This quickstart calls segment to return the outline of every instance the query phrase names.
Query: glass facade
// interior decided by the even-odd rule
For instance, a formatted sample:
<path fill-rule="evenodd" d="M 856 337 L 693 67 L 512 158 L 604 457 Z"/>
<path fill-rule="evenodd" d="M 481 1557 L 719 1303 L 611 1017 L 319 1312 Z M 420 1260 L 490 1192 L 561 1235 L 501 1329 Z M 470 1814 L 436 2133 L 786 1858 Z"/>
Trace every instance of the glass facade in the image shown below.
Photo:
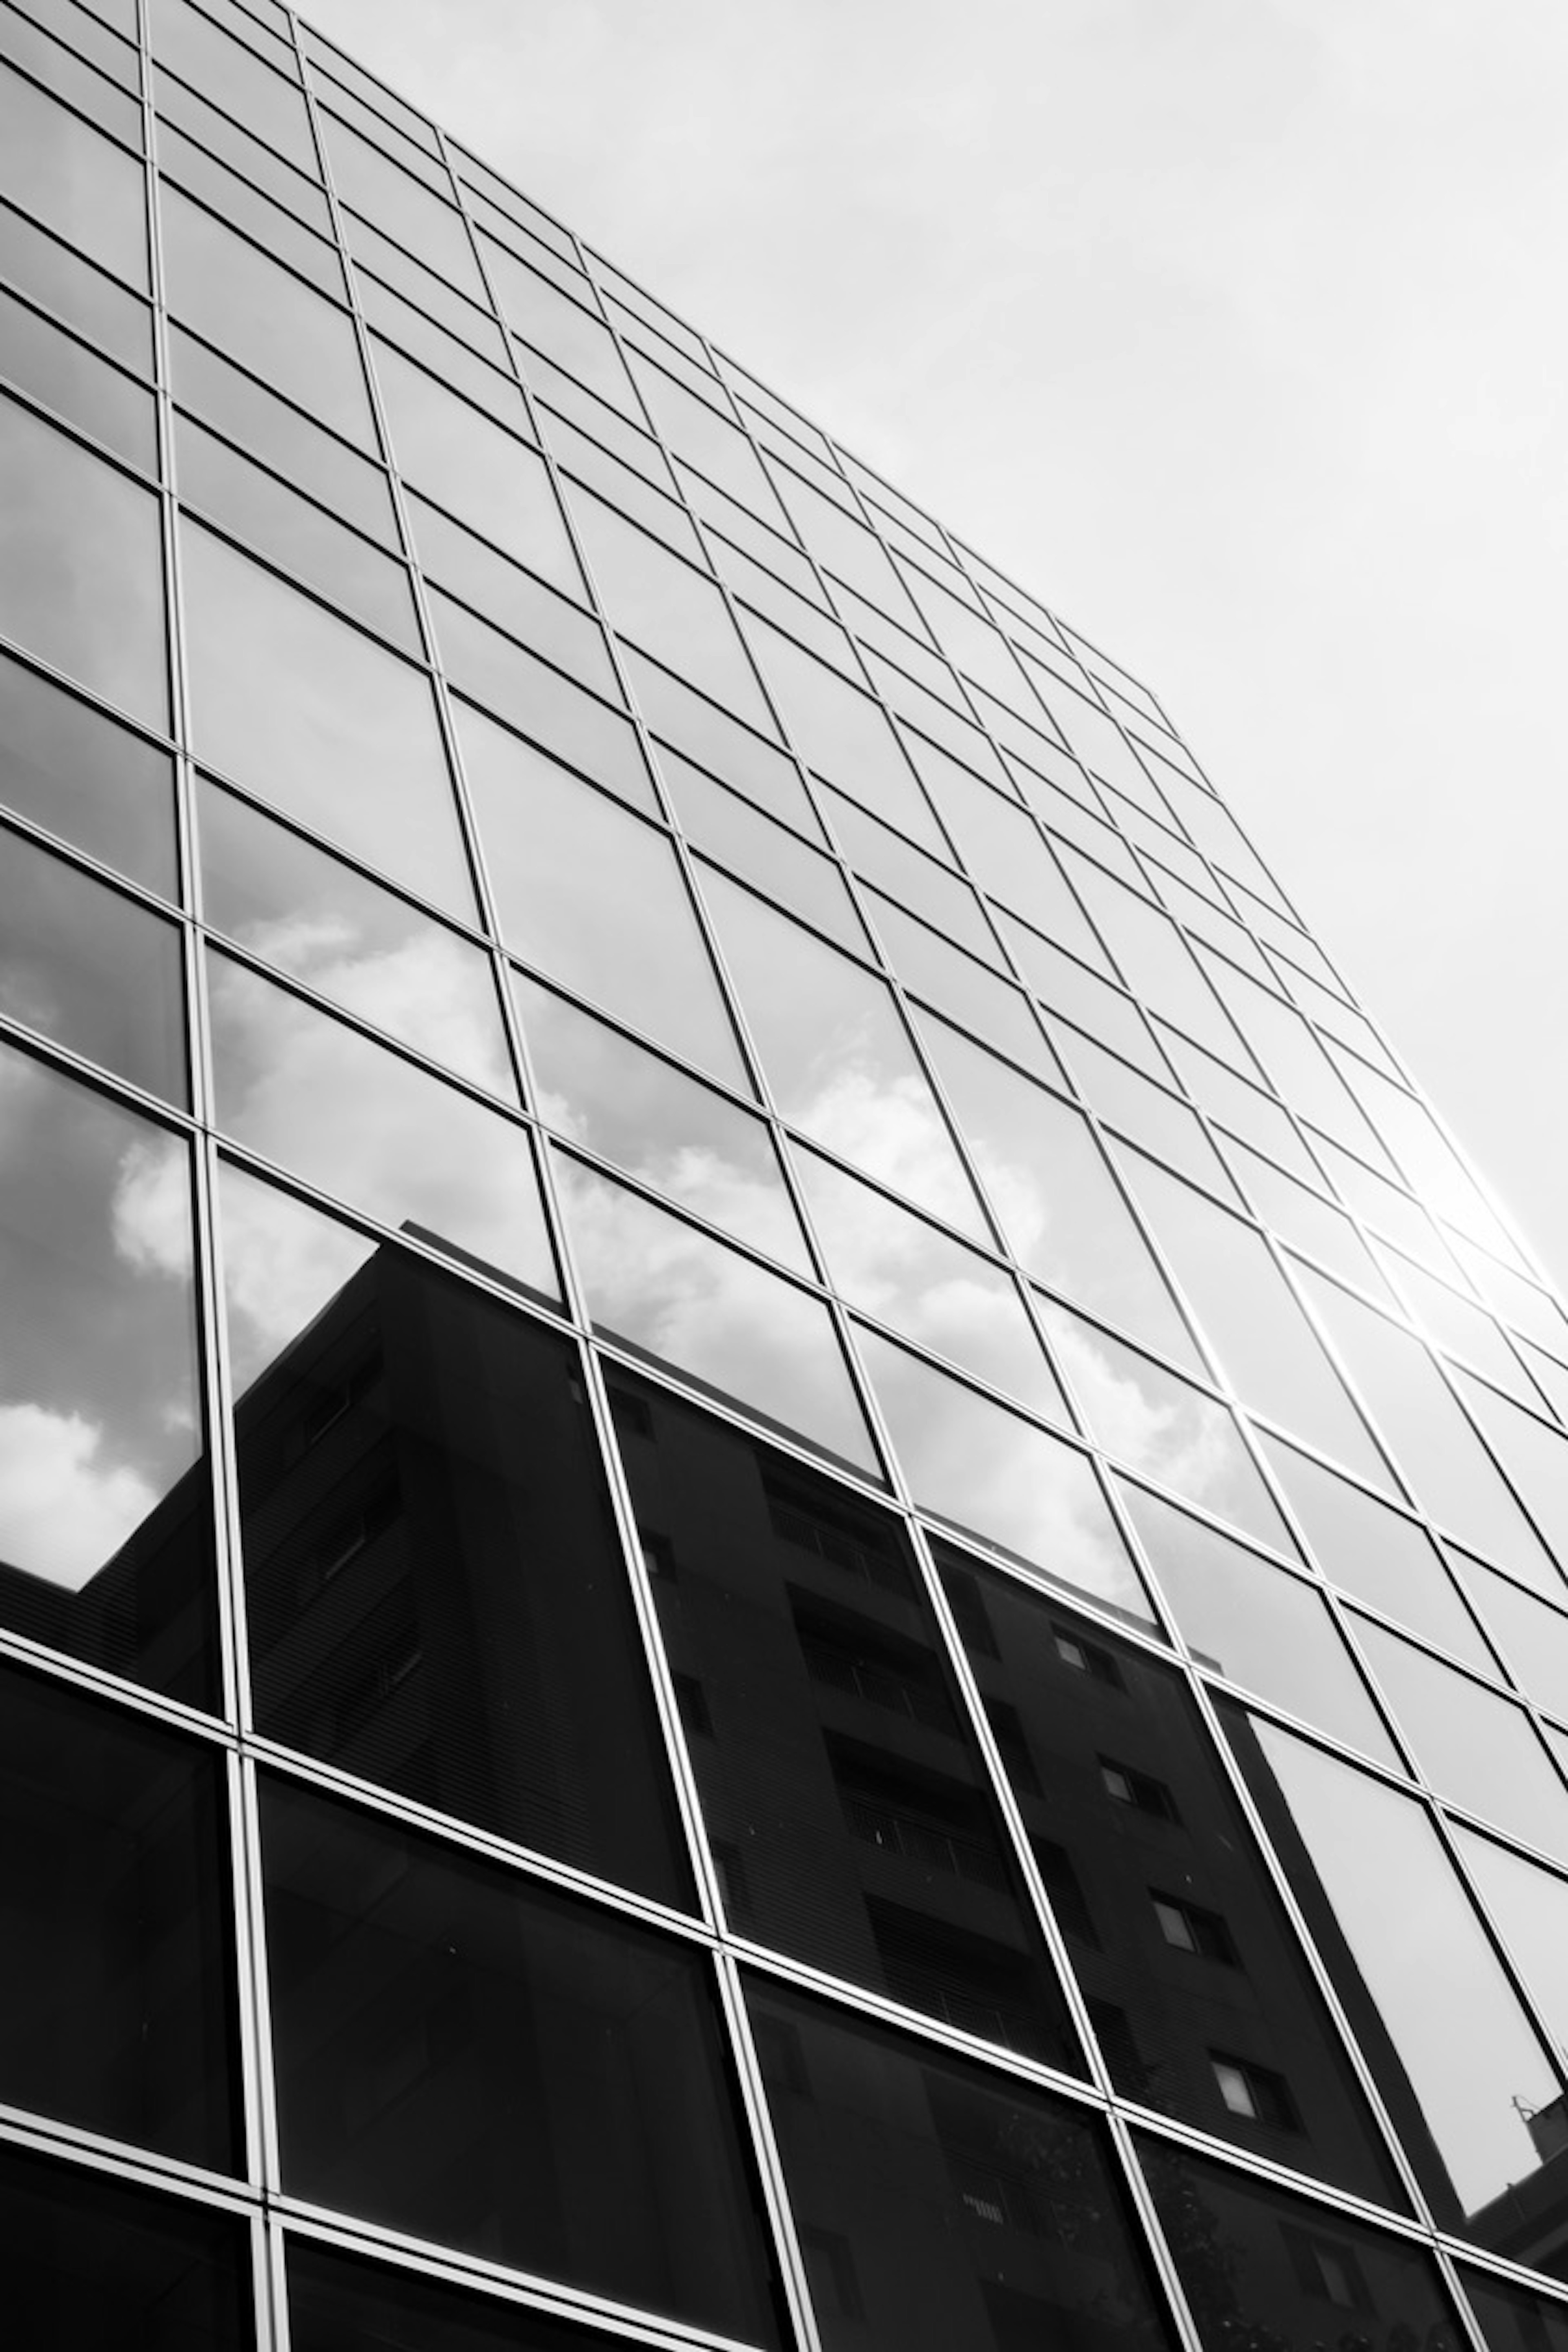
<path fill-rule="evenodd" d="M 746 2346 L 779 2352 L 1562 2352 L 1568 2318 L 1568 1320 L 1147 689 L 273 0 L 0 0 L 0 2217 L 11 2336 L 48 2352 Z"/>

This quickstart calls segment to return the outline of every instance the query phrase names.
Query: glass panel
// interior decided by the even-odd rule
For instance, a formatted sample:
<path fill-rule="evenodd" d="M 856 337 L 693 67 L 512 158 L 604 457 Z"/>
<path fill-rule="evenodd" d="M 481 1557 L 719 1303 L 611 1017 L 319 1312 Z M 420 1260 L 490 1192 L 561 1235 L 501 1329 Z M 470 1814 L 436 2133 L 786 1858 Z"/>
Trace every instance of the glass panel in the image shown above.
<path fill-rule="evenodd" d="M 1489 2352 L 1568 2352 L 1568 2306 L 1506 2281 L 1460 2266 L 1460 2275 L 1479 2319 Z M 1544 2267 L 1549 2259 L 1560 2262 L 1562 2257 L 1541 2242 L 1549 2232 L 1528 2224 L 1519 2251 L 1510 2244 L 1500 2249 L 1520 2261 Z"/>
<path fill-rule="evenodd" d="M 703 1955 L 378 1819 L 268 1779 L 261 1789 L 268 1948 L 284 2179 L 292 2193 L 751 2342 L 777 2343 L 767 2262 Z"/>
<path fill-rule="evenodd" d="M 828 1311 L 821 1302 L 650 1202 L 557 1150 L 552 1164 L 567 1207 L 571 1237 L 595 1328 L 653 1360 L 670 1365 L 696 1384 L 876 1479 L 880 1470 Z"/>
<path fill-rule="evenodd" d="M 389 2264 L 375 2264 L 303 2237 L 288 2242 L 289 2352 L 390 2352 L 393 2347 L 418 2347 L 418 2352 L 626 2352 L 626 2338 L 550 2316 L 525 2305 Z"/>
<path fill-rule="evenodd" d="M 1090 1030 L 1102 1043 L 1165 1084 L 1171 1076 L 1132 998 L 1000 908 L 993 916 L 1003 941 L 1010 950 L 1030 990 L 1078 1028 Z"/>
<path fill-rule="evenodd" d="M 1458 1566 L 1488 1623 L 1500 1638 L 1504 1654 L 1520 1688 L 1550 1711 L 1568 1717 L 1568 1618 L 1476 1561 L 1462 1558 Z"/>
<path fill-rule="evenodd" d="M 1152 1612 L 1087 1456 L 890 1342 L 860 1328 L 856 1339 L 917 1507 L 1026 1566 L 1058 1588 L 1086 1593 L 1122 1615 L 1152 1622 Z"/>
<path fill-rule="evenodd" d="M 0 1670 L 0 1808 L 6 1855 L 6 1931 L 0 1952 L 0 2095 L 7 2103 L 216 2169 L 229 2169 L 236 2156 L 237 2059 L 228 1937 L 227 1863 L 218 1757 L 127 1713 L 8 1667 Z"/>
<path fill-rule="evenodd" d="M 690 1751 L 732 1930 L 1017 2051 L 1078 2069 L 1066 2017 L 906 1538 L 892 1516 L 683 1402 L 616 1374 L 612 1384 L 618 1434 L 678 1691 L 684 1692 Z"/>
<path fill-rule="evenodd" d="M 145 472 L 155 473 L 158 467 L 154 414 L 151 394 L 31 309 L 0 290 L 0 342 L 5 374 L 40 404 L 54 410 Z"/>
<path fill-rule="evenodd" d="M 1147 1653 L 1067 1613 L 1015 1580 L 944 1557 L 942 1578 L 1032 1844 L 1118 2090 L 1160 2111 L 1356 2192 L 1404 2205 L 1374 2123 L 1190 1696 L 1179 1676 Z M 1245 2118 L 1226 2104 L 1215 2081 L 1215 2047 L 1269 2072 L 1288 2091 L 1290 2118 Z"/>
<path fill-rule="evenodd" d="M 868 952 L 867 937 L 837 864 L 812 849 L 738 796 L 674 753 L 661 753 L 660 765 L 680 829 L 687 839 L 849 950 L 863 955 Z"/>
<path fill-rule="evenodd" d="M 247 1376 L 234 1413 L 257 1729 L 348 1771 L 574 1864 L 675 1903 L 689 1899 L 643 1655 L 574 1351 L 527 1318 L 389 1244 L 374 1247 L 255 1180 L 226 1168 L 222 1179 L 226 1285 L 232 1354 Z"/>
<path fill-rule="evenodd" d="M 0 630 L 135 716 L 161 728 L 167 723 L 167 670 L 162 559 L 156 500 L 122 474 L 10 399 L 0 399 Z"/>
<path fill-rule="evenodd" d="M 1118 1155 L 1130 1184 L 1243 1402 L 1299 1433 L 1391 1492 L 1388 1473 L 1291 1291 L 1258 1233 L 1139 1155 L 1126 1152 Z"/>
<path fill-rule="evenodd" d="M 1293 1247 L 1317 1258 L 1381 1300 L 1393 1305 L 1393 1296 L 1373 1255 L 1347 1217 L 1319 1194 L 1241 1144 L 1227 1145 L 1227 1156 L 1262 1222 Z"/>
<path fill-rule="evenodd" d="M 1480 1381 L 1458 1370 L 1455 1383 L 1493 1447 L 1535 1523 L 1562 1562 L 1568 1562 L 1568 1438 L 1542 1418 L 1520 1409 Z"/>
<path fill-rule="evenodd" d="M 515 648 L 520 671 L 503 684 L 501 698 L 517 719 L 537 740 L 638 808 L 654 809 L 654 793 L 632 723 L 558 673 Z M 491 830 L 496 826 L 495 806 L 524 788 L 539 765 L 535 754 L 507 730 L 459 700 L 452 709 L 464 767 L 477 799 L 489 807 Z M 472 666 L 477 625 L 437 593 L 434 600 L 442 610 L 442 629 L 449 649 L 459 654 L 459 670 Z M 496 646 L 506 642 L 486 631 Z"/>
<path fill-rule="evenodd" d="M 944 845 L 887 718 L 877 703 L 769 625 L 748 615 L 747 632 L 775 696 L 788 735 L 806 763 L 866 803 L 874 813 L 937 854 L 943 854 Z"/>
<path fill-rule="evenodd" d="M 1075 1029 L 1048 1021 L 1047 1027 L 1058 1050 L 1071 1071 L 1082 1097 L 1098 1116 L 1228 1202 L 1239 1199 L 1226 1166 L 1194 1113 L 1184 1103 Z"/>
<path fill-rule="evenodd" d="M 151 314 L 146 305 L 7 205 L 0 201 L 0 275 L 122 362 L 147 375 L 153 365 Z"/>
<path fill-rule="evenodd" d="M 866 896 L 888 962 L 906 988 L 943 1009 L 995 1048 L 1037 1075 L 1059 1083 L 1061 1074 L 1026 999 L 1016 987 L 873 890 Z"/>
<path fill-rule="evenodd" d="M 42 2352 L 121 2352 L 132 2343 L 149 2352 L 246 2352 L 254 2340 L 249 2312 L 250 2248 L 243 2222 L 203 2206 L 157 2196 L 112 2179 L 13 2148 L 0 2149 L 0 2263 L 5 2271 L 7 2324 L 16 2342 Z"/>
<path fill-rule="evenodd" d="M 1568 1981 L 1564 1978 L 1562 1955 L 1568 1947 L 1568 1883 L 1468 1829 L 1456 1826 L 1455 1836 L 1461 1853 L 1560 2051 L 1568 2045 Z M 1559 2151 L 1565 2104 L 1560 2096 L 1528 2118 L 1541 2165 Z M 1540 2242 L 1524 2248 L 1500 2242 L 1497 2250 L 1540 2267 L 1555 2269 L 1561 2258 Z M 1523 2207 L 1541 2200 L 1528 2198 L 1528 2185 L 1519 2221 L 1539 2226 L 1546 2217 L 1539 2210 L 1529 2216 Z M 1561 2209 L 1553 2200 L 1553 2218 Z"/>
<path fill-rule="evenodd" d="M 1438 2222 L 1486 2244 L 1500 2242 L 1510 2228 L 1518 2190 L 1542 2163 L 1524 2116 L 1558 2098 L 1560 2085 L 1422 1809 L 1410 1800 L 1268 1725 L 1226 1708 L 1226 1727 L 1259 1811 Z"/>
<path fill-rule="evenodd" d="M 1384 1160 L 1381 1145 L 1312 1031 L 1296 1010 L 1220 959 L 1199 951 L 1201 962 L 1284 1099 L 1302 1117 L 1323 1129 L 1374 1165 Z"/>
<path fill-rule="evenodd" d="M 1411 1319 L 1443 1350 L 1475 1365 L 1493 1382 L 1539 1412 L 1541 1401 L 1496 1322 L 1482 1307 L 1404 1257 L 1374 1243 L 1381 1264 L 1387 1268 L 1404 1299 L 1410 1301 Z M 1384 1303 L 1397 1304 L 1386 1285 L 1367 1284 Z"/>
<path fill-rule="evenodd" d="M 203 511 L 224 529 L 360 619 L 417 660 L 423 652 L 406 568 L 377 547 L 195 423 L 179 416 L 175 427 L 175 458 L 182 505 Z"/>
<path fill-rule="evenodd" d="M 1325 1575 L 1335 1584 L 1431 1640 L 1454 1655 L 1492 1672 L 1490 1656 L 1454 1590 L 1436 1549 L 1424 1529 L 1304 1454 L 1264 1433 L 1260 1444 Z"/>
<path fill-rule="evenodd" d="M 1221 1127 L 1237 1136 L 1308 1184 L 1321 1183 L 1321 1172 L 1283 1107 L 1258 1085 L 1245 1078 L 1160 1022 L 1153 1024 L 1166 1055 L 1194 1100 Z"/>
<path fill-rule="evenodd" d="M 1399 1637 L 1352 1614 L 1355 1635 L 1390 1701 L 1402 1735 L 1427 1780 L 1441 1796 L 1492 1820 L 1512 1835 L 1562 1859 L 1568 1859 L 1568 1791 L 1553 1769 L 1523 1711 Z"/>
<path fill-rule="evenodd" d="M 506 773 L 479 767 L 470 779 L 504 936 L 518 954 L 721 1077 L 744 1085 L 743 1070 L 670 840 L 544 758 L 508 742 Z"/>
<path fill-rule="evenodd" d="M 265 68 L 252 49 L 231 38 L 186 0 L 156 0 L 152 9 L 153 54 L 156 62 L 215 98 L 232 117 L 252 127 L 301 169 L 314 175 L 317 168 L 313 138 L 302 97 L 282 76 Z"/>
<path fill-rule="evenodd" d="M 172 763 L 164 755 L 22 665 L 0 655 L 0 802 L 151 888 L 174 897 L 176 881 Z"/>
<path fill-rule="evenodd" d="M 577 491 L 570 502 L 610 625 L 763 731 L 773 733 L 773 719 L 718 587 L 589 492 Z"/>
<path fill-rule="evenodd" d="M 1002 797 L 953 761 L 943 761 L 937 776 L 928 761 L 928 787 L 966 866 L 983 889 L 1005 902 L 1050 940 L 1099 969 L 1109 970 L 1104 954 L 1037 824 L 1021 806 Z"/>
<path fill-rule="evenodd" d="M 1312 1587 L 1126 1481 L 1119 1483 L 1132 1521 L 1181 1628 L 1200 1662 L 1254 1690 L 1267 1700 L 1397 1769 L 1399 1760 L 1321 1597 Z"/>
<path fill-rule="evenodd" d="M 333 181 L 342 202 L 388 229 L 396 241 L 477 301 L 485 301 L 484 289 L 461 215 L 351 128 L 329 106 L 322 109 L 321 119 Z"/>
<path fill-rule="evenodd" d="M 1001 1268 L 814 1152 L 796 1146 L 793 1157 L 832 1282 L 852 1305 L 1011 1395 L 1046 1418 L 1065 1419 L 1059 1389 L 1012 1281 Z"/>
<path fill-rule="evenodd" d="M 503 319 L 527 343 L 535 346 L 600 397 L 641 422 L 635 396 L 609 332 L 598 318 L 494 241 L 484 239 L 484 257 Z M 525 376 L 529 372 L 526 354 L 522 362 Z"/>
<path fill-rule="evenodd" d="M 0 1015 L 23 1023 L 154 1093 L 184 1106 L 187 1099 L 180 938 L 175 926 L 0 825 Z"/>
<path fill-rule="evenodd" d="M 752 2020 L 825 2352 L 1017 2352 L 1025 2347 L 1081 2347 L 1081 2352 L 1155 2352 L 1170 2341 L 1141 2242 L 1098 2126 L 1044 2094 L 757 1980 L 747 1986 Z"/>
<path fill-rule="evenodd" d="M 6 1299 L 5 1369 L 0 1407 L 0 1622 L 197 1705 L 210 1704 L 213 1686 L 209 1524 L 195 1339 L 188 1152 L 183 1141 L 9 1047 L 0 1048 L 0 1094 L 8 1141 L 0 1196 L 0 1296 Z"/>
<path fill-rule="evenodd" d="M 158 164 L 163 185 L 172 181 L 331 298 L 342 302 L 345 290 L 342 267 L 335 245 L 325 241 L 331 233 L 323 202 L 315 215 L 326 235 L 304 225 L 286 189 L 273 201 L 279 173 L 265 170 L 268 150 L 222 134 L 222 121 L 193 102 L 174 110 L 209 140 L 215 124 L 219 126 L 218 152 L 231 158 L 235 168 L 218 161 L 174 126 L 166 108 L 160 128 Z M 247 147 L 262 162 L 260 170 L 247 169 Z"/>
<path fill-rule="evenodd" d="M 637 703 L 654 733 L 775 816 L 815 839 L 821 834 L 793 760 L 683 684 L 681 680 L 629 647 L 623 648 L 623 659 Z"/>
<path fill-rule="evenodd" d="M 205 919 L 250 951 L 448 1067 L 514 1103 L 517 1098 L 489 958 L 384 888 L 271 821 L 231 793 L 201 778 L 198 797 Z"/>
<path fill-rule="evenodd" d="M 1417 1501 L 1462 1542 L 1527 1579 L 1555 1600 L 1564 1594 L 1562 1580 L 1419 1340 L 1332 1284 L 1303 1269 L 1300 1279 L 1399 1463 L 1411 1478 Z"/>
<path fill-rule="evenodd" d="M 383 470 L 182 330 L 171 324 L 170 343 L 174 394 L 183 406 L 206 418 L 232 443 L 247 451 L 302 492 L 395 552 L 401 548 L 385 475 Z"/>
<path fill-rule="evenodd" d="M 1268 2347 L 1268 2352 L 1320 2352 L 1320 2347 L 1423 2347 L 1423 2352 L 1458 2352 L 1466 2342 L 1430 2254 L 1409 2241 L 1382 2234 L 1336 2210 L 1326 2210 L 1140 2135 L 1138 2151 L 1205 2352 L 1233 2352 L 1240 2345 Z M 1259 2077 L 1256 2089 L 1267 2098 L 1268 2078 Z"/>
<path fill-rule="evenodd" d="M 427 580 L 443 583 L 484 618 L 492 659 L 515 670 L 534 671 L 538 656 L 608 698 L 618 698 L 619 688 L 604 633 L 596 620 L 581 605 L 554 591 L 411 490 L 405 502 L 415 555 Z M 454 607 L 444 595 L 437 602 L 437 642 L 449 659 L 452 652 Z M 459 619 L 457 647 L 463 644 Z"/>
<path fill-rule="evenodd" d="M 187 521 L 181 526 L 195 751 L 294 818 L 318 829 L 452 911 L 472 919 L 473 900 L 431 688 L 425 676 L 200 528 Z"/>
<path fill-rule="evenodd" d="M 559 1294 L 542 1215 L 531 1140 L 524 1129 L 210 949 L 207 957 L 216 1089 L 220 1120 L 243 1144 L 294 1168 L 309 1181 L 390 1225 L 404 1228 L 504 1283 L 515 1282 L 553 1301 Z"/>
<path fill-rule="evenodd" d="M 816 1140 L 899 1193 L 978 1238 L 986 1233 L 968 1181 L 885 983 L 711 869 L 703 870 L 702 887 L 773 1097 L 783 1115 Z"/>
<path fill-rule="evenodd" d="M 1279 1550 L 1293 1554 L 1294 1546 L 1226 1406 L 1197 1387 L 1049 1300 L 1039 1302 L 1047 1334 L 1092 1434 L 1108 1452 Z"/>
<path fill-rule="evenodd" d="M 847 857 L 860 874 L 911 908 L 917 914 L 971 951 L 1000 966 L 995 940 L 972 891 L 946 866 L 915 851 L 904 838 L 859 809 L 856 803 L 826 786 L 821 787 L 824 804 Z"/>
<path fill-rule="evenodd" d="M 0 179 L 7 194 L 95 260 L 145 292 L 148 286 L 143 165 L 32 82 L 0 63 Z"/>
<path fill-rule="evenodd" d="M 991 1200 L 1018 1261 L 1037 1278 L 1062 1290 L 1196 1370 L 1202 1363 L 1083 1116 L 938 1021 L 919 1019 L 919 1031 L 955 1110 Z"/>
<path fill-rule="evenodd" d="M 616 1163 L 649 1188 L 809 1277 L 814 1271 L 784 1181 L 770 1128 L 731 1101 L 553 992 L 515 973 L 512 985 L 531 1056 L 538 1090 L 538 1114 L 563 1136 Z"/>
<path fill-rule="evenodd" d="M 349 315 L 167 184 L 160 190 L 168 299 L 175 316 L 303 409 L 334 429 L 371 448 L 374 446 L 368 397 Z"/>

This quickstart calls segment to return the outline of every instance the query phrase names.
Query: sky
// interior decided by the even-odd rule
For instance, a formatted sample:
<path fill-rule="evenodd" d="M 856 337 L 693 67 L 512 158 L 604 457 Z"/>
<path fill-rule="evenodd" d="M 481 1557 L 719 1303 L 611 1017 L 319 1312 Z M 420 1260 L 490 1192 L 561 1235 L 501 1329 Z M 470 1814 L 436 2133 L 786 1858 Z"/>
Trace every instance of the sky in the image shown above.
<path fill-rule="evenodd" d="M 1568 1109 L 1562 1084 L 1563 756 L 1549 698 L 1568 604 L 1568 324 L 1561 225 L 1568 218 L 1568 13 L 1554 0 L 315 0 L 303 13 L 676 310 L 1152 686 L 1294 900 L 1559 1283 L 1568 1280 Z"/>

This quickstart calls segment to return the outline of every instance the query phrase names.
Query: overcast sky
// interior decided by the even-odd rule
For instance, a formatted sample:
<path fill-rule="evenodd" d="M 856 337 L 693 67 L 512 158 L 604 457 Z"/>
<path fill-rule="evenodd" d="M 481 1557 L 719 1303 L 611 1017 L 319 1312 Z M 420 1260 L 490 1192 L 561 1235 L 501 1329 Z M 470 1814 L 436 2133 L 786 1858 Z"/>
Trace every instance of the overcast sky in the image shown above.
<path fill-rule="evenodd" d="M 1559 0 L 316 0 L 304 13 L 762 377 L 1152 684 L 1298 904 L 1560 1280 L 1568 1276 L 1567 1110 L 1562 1080 L 1563 753 L 1552 704 L 1565 623 L 1568 15 Z"/>

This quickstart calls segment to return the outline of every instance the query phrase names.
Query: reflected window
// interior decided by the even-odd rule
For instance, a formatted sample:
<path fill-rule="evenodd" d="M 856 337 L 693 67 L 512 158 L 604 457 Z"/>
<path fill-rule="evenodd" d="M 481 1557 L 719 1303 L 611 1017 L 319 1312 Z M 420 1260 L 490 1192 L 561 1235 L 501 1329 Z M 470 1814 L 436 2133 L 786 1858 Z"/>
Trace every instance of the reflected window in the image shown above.
<path fill-rule="evenodd" d="M 763 2232 L 703 1954 L 381 1819 L 268 1777 L 261 1789 L 268 1947 L 284 2182 L 295 2195 L 751 2343 L 778 2342 Z"/>
<path fill-rule="evenodd" d="M 525 1129 L 219 952 L 208 950 L 209 999 L 218 1118 L 239 1142 L 294 1170 L 329 1193 L 395 1227 L 403 1226 L 503 1283 L 518 1285 L 552 1301 L 559 1296 L 542 1213 L 531 1138 Z"/>
<path fill-rule="evenodd" d="M 1038 2345 L 1122 2347 L 1124 2352 L 1154 2352 L 1168 2340 L 1141 2246 L 1097 2125 L 1041 2092 L 758 1979 L 748 1984 L 748 2001 L 776 2135 L 826 2352 L 1014 2352 Z"/>
<path fill-rule="evenodd" d="M 251 1178 L 225 1168 L 220 1187 L 231 1357 L 247 1376 L 234 1414 L 257 1728 L 350 1772 L 574 1864 L 675 1903 L 689 1900 L 643 1654 L 574 1351 L 524 1317 L 389 1244 L 376 1247 Z"/>
<path fill-rule="evenodd" d="M 156 499 L 133 481 L 14 401 L 0 396 L 0 630 L 110 702 L 158 728 L 167 724 L 167 663 L 162 552 Z"/>
<path fill-rule="evenodd" d="M 234 2166 L 238 2117 L 235 2001 L 228 1949 L 228 1866 L 219 1756 L 155 1727 L 145 1719 L 8 1667 L 0 1672 L 0 1805 L 6 1856 L 6 1930 L 0 1954 L 0 2095 L 6 2103 L 220 2171 Z"/>

